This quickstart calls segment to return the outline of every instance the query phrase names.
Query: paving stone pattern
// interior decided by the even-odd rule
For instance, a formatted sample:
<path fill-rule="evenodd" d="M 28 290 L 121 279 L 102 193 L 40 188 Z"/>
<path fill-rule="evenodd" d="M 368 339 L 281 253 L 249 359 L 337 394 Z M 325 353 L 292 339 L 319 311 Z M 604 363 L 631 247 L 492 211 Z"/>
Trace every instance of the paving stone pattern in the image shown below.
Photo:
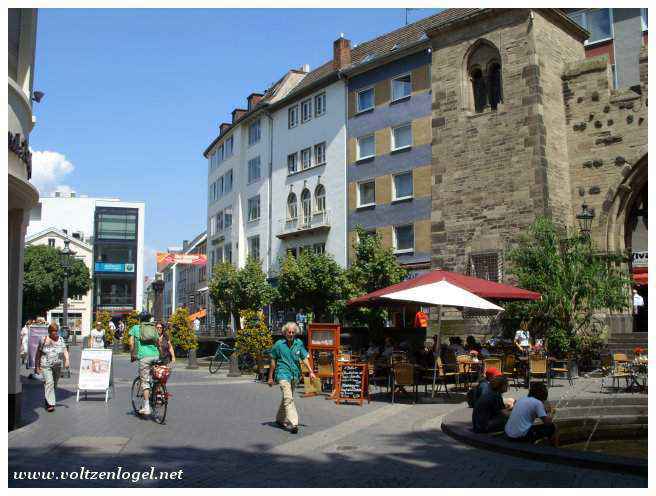
<path fill-rule="evenodd" d="M 459 443 L 440 432 L 441 416 L 462 406 L 463 396 L 454 394 L 449 401 L 442 397 L 416 404 L 390 404 L 387 395 L 375 395 L 372 402 L 363 406 L 335 404 L 320 397 L 297 399 L 302 433 L 293 435 L 276 427 L 273 422 L 279 399 L 279 390 L 251 380 L 227 378 L 224 374 L 210 376 L 206 368 L 192 371 L 179 368 L 170 379 L 171 399 L 166 426 L 135 417 L 130 406 L 128 384 L 136 372 L 128 358 L 119 356 L 116 360 L 116 396 L 106 405 L 99 395 L 76 403 L 74 393 L 77 376 L 63 380 L 58 391 L 58 408 L 50 415 L 42 407 L 42 386 L 28 379 L 24 383 L 24 416 L 29 424 L 9 434 L 9 487 L 155 487 L 494 487 L 643 487 L 645 479 L 532 461 L 480 450 Z M 181 480 L 131 482 L 110 480 L 36 481 L 14 480 L 14 472 L 31 470 L 78 471 L 83 466 L 91 470 L 149 471 L 152 465 L 156 471 L 184 471 Z M 79 363 L 79 351 L 74 350 L 72 364 Z"/>

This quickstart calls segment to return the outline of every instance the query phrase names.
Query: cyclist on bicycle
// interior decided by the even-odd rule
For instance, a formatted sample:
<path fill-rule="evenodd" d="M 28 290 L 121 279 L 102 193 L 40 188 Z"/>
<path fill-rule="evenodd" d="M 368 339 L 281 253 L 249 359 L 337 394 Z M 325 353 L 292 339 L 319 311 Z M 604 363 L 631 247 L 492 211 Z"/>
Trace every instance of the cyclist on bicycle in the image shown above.
<path fill-rule="evenodd" d="M 160 353 L 157 342 L 145 341 L 141 340 L 140 326 L 150 321 L 150 315 L 144 311 L 139 315 L 140 324 L 133 326 L 129 332 L 130 342 L 131 362 L 138 360 L 138 368 L 142 386 L 144 403 L 142 408 L 137 412 L 142 415 L 150 415 L 151 412 L 149 400 L 150 396 L 150 378 L 151 364 L 159 359 Z"/>
<path fill-rule="evenodd" d="M 157 321 L 156 328 L 160 336 L 158 342 L 160 353 L 160 361 L 165 365 L 174 366 L 176 361 L 175 351 L 170 339 L 169 331 L 166 329 L 161 321 Z"/>

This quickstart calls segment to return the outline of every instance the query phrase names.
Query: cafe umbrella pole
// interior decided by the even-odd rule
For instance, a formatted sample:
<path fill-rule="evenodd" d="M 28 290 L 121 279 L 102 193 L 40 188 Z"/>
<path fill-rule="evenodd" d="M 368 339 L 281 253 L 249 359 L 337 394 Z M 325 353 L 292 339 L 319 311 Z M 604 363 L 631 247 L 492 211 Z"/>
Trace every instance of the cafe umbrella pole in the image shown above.
<path fill-rule="evenodd" d="M 438 314 L 438 320 L 436 336 L 437 335 L 435 354 L 434 358 L 433 377 L 433 382 L 432 387 L 431 398 L 434 398 L 435 392 L 436 379 L 437 371 L 437 359 L 440 355 L 441 339 L 441 327 L 442 307 L 441 305 L 437 306 Z"/>

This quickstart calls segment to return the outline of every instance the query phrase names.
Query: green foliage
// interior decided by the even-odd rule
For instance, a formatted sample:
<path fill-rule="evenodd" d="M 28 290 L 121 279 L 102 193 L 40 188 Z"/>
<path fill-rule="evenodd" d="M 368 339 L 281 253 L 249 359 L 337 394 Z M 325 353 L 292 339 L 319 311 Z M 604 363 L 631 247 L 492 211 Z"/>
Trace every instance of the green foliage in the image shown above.
<path fill-rule="evenodd" d="M 542 296 L 541 300 L 530 302 L 519 302 L 506 306 L 505 323 L 513 325 L 522 320 L 528 321 L 532 335 L 545 338 L 549 349 L 564 352 L 571 350 L 582 343 L 597 343 L 600 329 L 594 314 L 604 311 L 621 311 L 629 308 L 629 298 L 630 280 L 624 275 L 621 265 L 626 259 L 613 255 L 595 253 L 593 243 L 588 238 L 558 230 L 549 219 L 539 218 L 521 238 L 518 246 L 509 253 L 512 272 L 521 287 L 540 292 Z"/>
<path fill-rule="evenodd" d="M 24 257 L 23 308 L 23 320 L 44 316 L 50 310 L 57 307 L 60 303 L 63 295 L 64 271 L 61 265 L 61 250 L 50 246 L 40 245 L 26 247 Z M 68 283 L 69 298 L 86 295 L 91 286 L 91 281 L 89 271 L 83 261 L 73 258 L 69 272 Z"/>
<path fill-rule="evenodd" d="M 284 308 L 303 309 L 314 314 L 316 321 L 320 322 L 328 320 L 343 313 L 346 302 L 351 293 L 349 282 L 344 271 L 330 255 L 316 253 L 306 249 L 297 257 L 289 255 L 283 260 L 278 280 L 278 295 L 277 304 Z"/>
<path fill-rule="evenodd" d="M 94 330 L 96 327 L 96 323 L 99 321 L 104 332 L 104 342 L 106 346 L 111 346 L 114 341 L 114 334 L 109 324 L 111 320 L 111 316 L 110 312 L 106 311 L 98 311 L 96 317 L 96 321 L 93 325 Z"/>
<path fill-rule="evenodd" d="M 262 355 L 265 351 L 270 349 L 273 343 L 271 333 L 265 323 L 265 317 L 262 311 L 244 310 L 239 314 L 244 320 L 244 328 L 237 331 L 235 344 L 235 348 L 238 354 L 242 354 L 249 353 L 255 357 Z"/>
<path fill-rule="evenodd" d="M 354 296 L 359 296 L 403 281 L 407 274 L 406 270 L 400 266 L 392 248 L 385 248 L 379 235 L 368 234 L 361 227 L 356 226 L 357 240 L 353 247 L 355 251 L 355 260 L 346 273 Z M 372 329 L 382 329 L 387 313 L 384 308 L 361 308 L 348 311 L 347 316 L 357 325 L 365 325 Z"/>
<path fill-rule="evenodd" d="M 171 342 L 173 343 L 174 347 L 178 347 L 186 351 L 197 349 L 198 345 L 197 337 L 189 320 L 189 312 L 187 308 L 183 307 L 178 307 L 169 320 Z"/>
<path fill-rule="evenodd" d="M 139 313 L 135 310 L 131 311 L 125 318 L 124 323 L 125 329 L 122 338 L 122 343 L 125 350 L 129 350 L 129 345 L 130 337 L 129 332 L 133 326 L 139 324 Z"/>
<path fill-rule="evenodd" d="M 214 266 L 212 278 L 209 284 L 210 296 L 219 314 L 223 317 L 233 316 L 237 327 L 240 328 L 239 312 L 243 310 L 260 310 L 274 299 L 275 292 L 269 284 L 258 260 L 249 257 L 244 267 L 238 271 L 231 263 L 221 263 Z"/>

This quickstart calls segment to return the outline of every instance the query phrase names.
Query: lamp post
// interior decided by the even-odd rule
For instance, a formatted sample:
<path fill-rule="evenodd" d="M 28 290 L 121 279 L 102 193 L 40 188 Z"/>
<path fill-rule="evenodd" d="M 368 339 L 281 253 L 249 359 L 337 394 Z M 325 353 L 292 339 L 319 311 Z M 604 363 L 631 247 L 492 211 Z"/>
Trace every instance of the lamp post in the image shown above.
<path fill-rule="evenodd" d="M 588 208 L 587 204 L 582 204 L 581 208 L 581 212 L 576 217 L 578 221 L 581 235 L 590 240 L 592 221 L 594 217 L 594 211 Z"/>
<path fill-rule="evenodd" d="M 68 333 L 68 284 L 69 270 L 70 272 L 72 258 L 76 253 L 71 250 L 69 246 L 70 240 L 64 240 L 65 247 L 61 254 L 61 265 L 64 272 L 63 295 L 63 313 L 62 326 Z M 73 333 L 73 344 L 76 345 L 76 335 Z"/>

